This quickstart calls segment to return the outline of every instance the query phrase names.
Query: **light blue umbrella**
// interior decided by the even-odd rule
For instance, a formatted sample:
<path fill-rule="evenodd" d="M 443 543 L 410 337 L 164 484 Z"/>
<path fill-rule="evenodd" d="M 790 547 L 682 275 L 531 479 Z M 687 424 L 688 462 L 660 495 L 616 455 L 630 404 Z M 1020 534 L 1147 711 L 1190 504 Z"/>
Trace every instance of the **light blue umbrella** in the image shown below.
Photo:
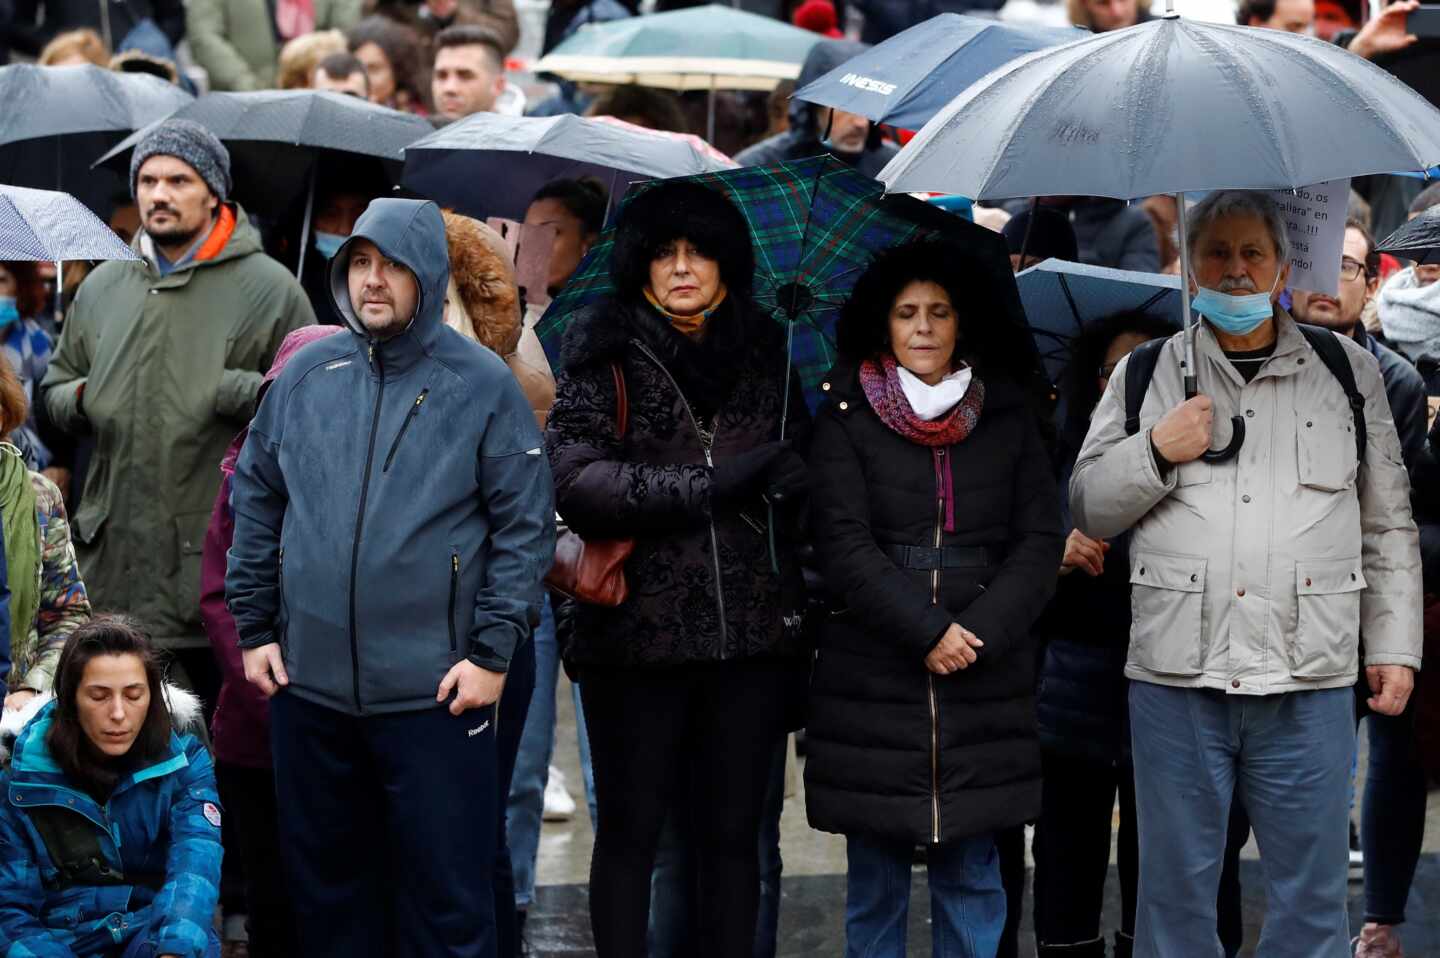
<path fill-rule="evenodd" d="M 918 24 L 882 42 L 798 90 L 794 98 L 865 116 L 872 121 L 917 131 L 957 95 L 995 69 L 1026 54 L 1091 36 L 1089 30 L 1012 24 L 986 18 L 946 12 Z"/>
<path fill-rule="evenodd" d="M 141 258 L 83 204 L 68 193 L 0 185 L 0 261 L 135 260 Z"/>
<path fill-rule="evenodd" d="M 534 70 L 578 82 L 637 85 L 678 91 L 711 91 L 708 140 L 714 141 L 714 90 L 773 90 L 782 79 L 796 79 L 807 54 L 822 36 L 775 19 L 716 4 L 584 26 L 535 64 Z"/>
<path fill-rule="evenodd" d="M 1178 332 L 1181 296 L 1180 277 L 1092 266 L 1055 259 L 1049 259 L 1019 273 L 1016 278 L 1027 320 L 1051 381 L 1058 382 L 1068 361 L 1069 344 L 1087 325 L 1119 312 L 1136 311 L 1173 321 Z"/>

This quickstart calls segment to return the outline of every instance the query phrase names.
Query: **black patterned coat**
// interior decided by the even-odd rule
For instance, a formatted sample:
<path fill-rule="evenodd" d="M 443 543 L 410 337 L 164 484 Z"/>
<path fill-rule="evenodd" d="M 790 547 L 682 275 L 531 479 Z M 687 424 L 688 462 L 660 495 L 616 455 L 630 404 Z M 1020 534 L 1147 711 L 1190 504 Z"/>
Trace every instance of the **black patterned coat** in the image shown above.
<path fill-rule="evenodd" d="M 701 432 L 714 432 L 709 457 L 715 464 L 779 437 L 785 378 L 784 339 L 775 323 L 729 303 L 713 317 L 703 343 L 690 342 L 646 304 L 606 302 L 586 308 L 571 321 L 563 342 L 556 400 L 547 425 L 546 447 L 554 473 L 558 511 L 571 529 L 588 538 L 635 537 L 636 547 L 626 566 L 630 597 L 616 609 L 579 605 L 566 661 L 577 665 L 666 666 L 799 652 L 785 621 L 800 601 L 798 566 L 782 548 L 781 576 L 771 570 L 766 507 L 758 495 L 750 502 L 716 508 L 712 501 L 712 472 Z M 616 439 L 616 392 L 610 365 L 617 360 L 624 371 L 630 422 L 623 442 Z M 804 438 L 809 415 L 797 389 L 790 402 L 787 437 Z"/>

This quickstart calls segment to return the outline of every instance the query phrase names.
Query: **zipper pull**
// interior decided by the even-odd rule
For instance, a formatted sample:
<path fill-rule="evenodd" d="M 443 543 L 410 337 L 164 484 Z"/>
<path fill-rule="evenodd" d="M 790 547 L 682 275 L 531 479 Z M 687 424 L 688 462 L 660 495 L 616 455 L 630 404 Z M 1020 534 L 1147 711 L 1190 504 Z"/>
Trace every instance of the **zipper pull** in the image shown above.
<path fill-rule="evenodd" d="M 452 570 L 454 573 L 458 573 L 460 568 L 459 560 L 457 555 L 452 555 Z"/>
<path fill-rule="evenodd" d="M 417 409 L 423 404 L 429 389 L 425 389 L 416 397 L 415 406 Z"/>

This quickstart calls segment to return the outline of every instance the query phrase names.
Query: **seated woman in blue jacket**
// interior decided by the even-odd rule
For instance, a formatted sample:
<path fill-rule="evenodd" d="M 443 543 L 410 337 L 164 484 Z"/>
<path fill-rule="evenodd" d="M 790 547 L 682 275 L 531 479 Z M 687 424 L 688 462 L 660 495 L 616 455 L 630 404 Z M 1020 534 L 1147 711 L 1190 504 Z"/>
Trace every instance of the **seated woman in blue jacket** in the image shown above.
<path fill-rule="evenodd" d="M 213 926 L 221 864 L 220 813 L 211 758 L 194 736 L 175 733 L 156 654 L 143 632 L 122 618 L 98 618 L 74 631 L 61 653 L 54 682 L 55 695 L 18 734 L 9 770 L 0 779 L 0 956 L 7 958 L 157 958 L 214 958 L 220 952 Z"/>

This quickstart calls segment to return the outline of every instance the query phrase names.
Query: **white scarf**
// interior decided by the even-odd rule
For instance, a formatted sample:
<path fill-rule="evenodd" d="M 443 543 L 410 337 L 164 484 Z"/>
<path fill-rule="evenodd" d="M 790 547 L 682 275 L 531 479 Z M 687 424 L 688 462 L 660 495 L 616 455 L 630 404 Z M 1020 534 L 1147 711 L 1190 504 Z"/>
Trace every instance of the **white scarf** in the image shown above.
<path fill-rule="evenodd" d="M 1423 287 L 1418 285 L 1414 268 L 1410 267 L 1392 276 L 1379 293 L 1377 308 L 1383 334 L 1392 343 L 1398 347 L 1414 362 L 1424 358 L 1440 358 L 1440 282 Z"/>
<path fill-rule="evenodd" d="M 902 365 L 897 365 L 899 380 L 903 391 L 915 414 L 924 421 L 934 421 L 949 412 L 965 397 L 973 376 L 971 368 L 967 366 L 948 375 L 939 383 L 933 386 L 927 384 Z"/>

